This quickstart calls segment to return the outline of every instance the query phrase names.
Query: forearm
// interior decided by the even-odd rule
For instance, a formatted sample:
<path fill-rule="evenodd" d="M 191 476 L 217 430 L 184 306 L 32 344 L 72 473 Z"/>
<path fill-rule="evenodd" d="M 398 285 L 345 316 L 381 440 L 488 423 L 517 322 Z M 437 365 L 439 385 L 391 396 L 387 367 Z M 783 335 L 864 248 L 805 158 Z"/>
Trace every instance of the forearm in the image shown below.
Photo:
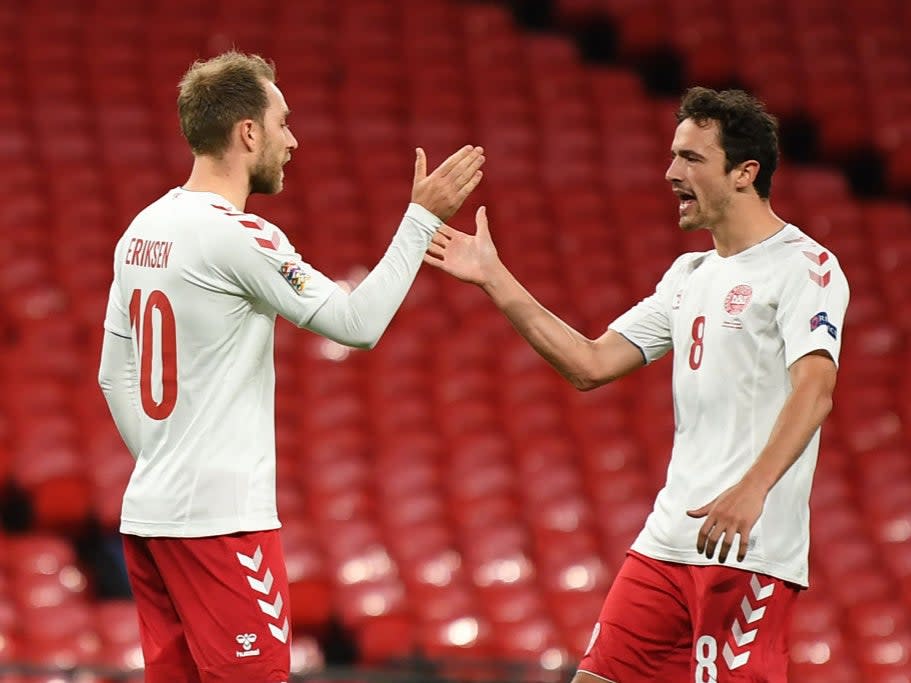
<path fill-rule="evenodd" d="M 753 465 L 744 476 L 744 480 L 750 481 L 767 493 L 798 459 L 817 430 L 830 412 L 832 405 L 831 392 L 825 387 L 810 384 L 796 387 L 786 401 L 780 412 L 767 443 L 760 453 Z"/>
<path fill-rule="evenodd" d="M 419 206 L 412 203 L 383 257 L 359 285 L 349 295 L 341 290 L 334 293 L 307 324 L 308 328 L 339 343 L 360 348 L 371 348 L 376 345 L 406 296 L 418 272 L 428 245 L 441 221 Z"/>
<path fill-rule="evenodd" d="M 134 458 L 138 457 L 141 447 L 141 424 L 132 341 L 107 332 L 104 339 L 98 379 L 116 426 L 124 442 Z"/>
<path fill-rule="evenodd" d="M 482 287 L 493 302 L 506 316 L 521 336 L 525 338 L 534 349 L 563 376 L 579 389 L 589 389 L 601 383 L 596 377 L 594 343 L 567 324 L 540 304 L 502 264 L 498 264 L 495 272 Z"/>

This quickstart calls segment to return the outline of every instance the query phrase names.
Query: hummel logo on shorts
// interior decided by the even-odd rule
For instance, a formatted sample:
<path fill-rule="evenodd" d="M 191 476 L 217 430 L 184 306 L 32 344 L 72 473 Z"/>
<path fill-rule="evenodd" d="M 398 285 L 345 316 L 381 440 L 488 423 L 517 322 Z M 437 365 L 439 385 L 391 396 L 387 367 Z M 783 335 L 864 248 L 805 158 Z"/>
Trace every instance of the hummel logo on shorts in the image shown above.
<path fill-rule="evenodd" d="M 253 649 L 253 645 L 257 639 L 257 635 L 253 633 L 245 633 L 236 635 L 236 642 L 242 646 L 243 651 L 236 651 L 236 657 L 247 657 L 260 655 L 260 649 Z"/>

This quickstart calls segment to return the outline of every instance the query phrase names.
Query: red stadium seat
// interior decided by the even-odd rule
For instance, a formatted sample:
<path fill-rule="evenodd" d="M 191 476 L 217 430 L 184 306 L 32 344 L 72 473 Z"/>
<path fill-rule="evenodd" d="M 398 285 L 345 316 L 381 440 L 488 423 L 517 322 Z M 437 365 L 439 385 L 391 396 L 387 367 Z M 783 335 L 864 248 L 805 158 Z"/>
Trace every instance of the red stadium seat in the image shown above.
<path fill-rule="evenodd" d="M 315 531 L 300 519 L 292 519 L 284 522 L 281 534 L 289 583 L 290 618 L 294 627 L 314 627 L 325 623 L 331 612 L 332 592 L 326 559 Z"/>
<path fill-rule="evenodd" d="M 911 624 L 911 618 L 901 606 L 890 600 L 875 602 L 869 602 L 858 604 L 849 611 L 849 628 L 860 639 L 886 639 L 910 630 Z"/>
<path fill-rule="evenodd" d="M 906 48 L 911 9 L 893 0 L 802 1 L 557 0 L 552 14 L 562 27 L 586 30 L 606 22 L 617 32 L 611 66 L 585 64 L 568 36 L 525 32 L 504 3 L 464 3 L 456 0 L 277 3 L 226 1 L 210 13 L 207 3 L 162 0 L 149 6 L 101 0 L 88 9 L 41 0 L 0 5 L 0 26 L 21 39 L 0 45 L 12 68 L 1 74 L 0 123 L 0 226 L 0 347 L 0 486 L 13 483 L 27 495 L 34 530 L 117 529 L 122 492 L 134 464 L 109 419 L 95 376 L 114 243 L 137 209 L 186 177 L 193 160 L 174 120 L 175 79 L 193 60 L 230 44 L 274 55 L 303 153 L 289 168 L 284 195 L 247 205 L 285 228 L 306 259 L 333 276 L 357 282 L 382 253 L 408 199 L 412 145 L 424 145 L 433 166 L 458 145 L 478 141 L 488 152 L 485 181 L 452 225 L 473 232 L 473 207 L 487 203 L 500 255 L 537 298 L 592 338 L 654 284 L 682 249 L 710 249 L 707 235 L 682 235 L 676 228 L 675 200 L 662 182 L 677 101 L 655 98 L 631 63 L 674 48 L 687 83 L 746 85 L 783 119 L 809 117 L 822 161 L 842 160 L 865 148 L 881 156 L 888 199 L 857 200 L 844 173 L 830 166 L 793 166 L 786 156 L 775 182 L 774 208 L 837 252 L 853 287 L 835 407 L 826 427 L 812 499 L 813 588 L 799 601 L 791 636 L 794 683 L 907 683 L 911 578 L 910 360 L 911 210 L 904 196 L 911 187 L 911 59 Z M 364 663 L 422 653 L 442 657 L 510 656 L 543 666 L 564 665 L 583 651 L 610 580 L 646 518 L 666 470 L 674 424 L 668 363 L 596 392 L 577 393 L 526 345 L 481 291 L 425 267 L 379 346 L 368 354 L 348 351 L 282 324 L 276 329 L 279 499 L 296 637 L 291 668 L 308 672 L 325 664 L 315 634 L 337 613 L 349 624 Z M 130 602 L 97 604 L 85 620 L 91 585 L 68 540 L 27 534 L 0 540 L 0 660 L 139 666 L 135 613 Z"/>
<path fill-rule="evenodd" d="M 59 642 L 65 639 L 94 630 L 93 610 L 87 603 L 75 600 L 54 605 L 41 606 L 33 605 L 23 611 L 20 626 L 21 633 L 27 642 Z"/>
<path fill-rule="evenodd" d="M 431 658 L 454 659 L 470 658 L 480 659 L 494 655 L 491 625 L 478 612 L 464 612 L 456 616 L 446 619 L 425 622 L 419 632 L 419 647 L 424 655 Z"/>
<path fill-rule="evenodd" d="M 409 616 L 402 615 L 370 618 L 359 625 L 356 631 L 356 638 L 360 660 L 366 664 L 380 664 L 385 662 L 405 659 L 415 654 L 417 647 L 417 627 Z"/>
<path fill-rule="evenodd" d="M 323 669 L 326 663 L 324 654 L 317 639 L 306 634 L 295 633 L 291 646 L 291 672 L 295 674 L 305 674 Z"/>
<path fill-rule="evenodd" d="M 495 653 L 498 657 L 508 660 L 542 662 L 542 656 L 552 651 L 563 651 L 563 645 L 556 628 L 552 621 L 545 617 L 540 616 L 509 624 L 500 624 L 494 627 L 494 641 Z"/>

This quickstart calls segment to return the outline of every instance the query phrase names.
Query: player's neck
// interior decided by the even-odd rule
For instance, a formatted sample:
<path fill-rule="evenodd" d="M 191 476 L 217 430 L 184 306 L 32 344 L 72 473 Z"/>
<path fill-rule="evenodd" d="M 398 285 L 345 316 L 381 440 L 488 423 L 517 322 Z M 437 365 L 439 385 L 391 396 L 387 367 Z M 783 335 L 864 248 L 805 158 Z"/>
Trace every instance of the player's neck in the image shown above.
<path fill-rule="evenodd" d="M 182 186 L 185 190 L 218 194 L 226 199 L 236 208 L 240 211 L 244 211 L 246 201 L 249 195 L 249 176 L 246 170 L 226 160 L 213 159 L 207 156 L 196 156 L 190 176 Z"/>
<path fill-rule="evenodd" d="M 782 229 L 787 224 L 773 212 L 768 201 L 758 201 L 742 207 L 733 207 L 725 220 L 710 230 L 717 253 L 721 256 L 726 258 L 742 252 L 771 237 Z"/>

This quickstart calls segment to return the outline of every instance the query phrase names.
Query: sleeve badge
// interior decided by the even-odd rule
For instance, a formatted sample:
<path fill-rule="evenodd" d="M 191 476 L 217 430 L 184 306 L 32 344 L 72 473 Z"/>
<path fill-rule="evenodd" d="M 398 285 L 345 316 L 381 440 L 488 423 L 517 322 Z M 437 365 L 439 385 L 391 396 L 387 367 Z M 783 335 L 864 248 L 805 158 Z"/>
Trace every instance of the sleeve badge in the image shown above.
<path fill-rule="evenodd" d="M 833 339 L 837 339 L 837 327 L 828 320 L 828 316 L 826 312 L 819 312 L 810 319 L 810 332 L 814 331 L 819 328 L 824 328 Z"/>
<path fill-rule="evenodd" d="M 291 286 L 297 294 L 301 295 L 310 279 L 310 275 L 304 273 L 300 263 L 287 261 L 280 266 L 280 272 L 284 278 Z"/>

